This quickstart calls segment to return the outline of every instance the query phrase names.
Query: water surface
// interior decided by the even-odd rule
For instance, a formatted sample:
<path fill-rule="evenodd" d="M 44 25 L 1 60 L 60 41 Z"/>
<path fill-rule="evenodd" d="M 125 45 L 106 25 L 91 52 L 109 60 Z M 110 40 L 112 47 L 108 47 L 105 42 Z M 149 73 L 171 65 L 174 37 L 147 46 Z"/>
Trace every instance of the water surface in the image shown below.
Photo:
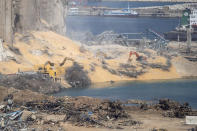
<path fill-rule="evenodd" d="M 132 99 L 149 100 L 153 100 L 163 98 L 167 98 L 175 100 L 181 102 L 189 102 L 192 107 L 196 109 L 197 109 L 197 79 L 176 79 L 178 80 L 174 80 L 144 81 L 136 81 L 130 82 L 116 83 L 109 86 L 105 88 L 96 88 L 76 89 L 68 89 L 59 93 L 55 94 L 55 96 L 87 96 L 99 98 L 117 99 L 124 100 Z"/>
<path fill-rule="evenodd" d="M 140 2 L 132 1 L 134 2 L 130 1 L 132 2 L 124 1 L 104 1 L 100 2 L 90 1 L 88 2 L 84 5 L 89 6 L 104 7 L 119 8 L 127 8 L 129 4 L 130 9 L 131 8 L 142 7 L 159 6 L 171 5 L 183 3 L 184 2 Z"/>
<path fill-rule="evenodd" d="M 137 81 L 121 83 L 116 83 L 111 85 L 106 88 L 97 88 L 75 89 L 69 89 L 54 95 L 59 96 L 86 96 L 102 98 L 114 99 L 118 99 L 125 100 L 132 99 L 151 100 L 163 98 L 168 98 L 182 102 L 189 102 L 192 106 L 192 107 L 197 109 L 197 79 L 180 79 L 176 80 L 148 81 Z M 172 30 L 178 26 L 179 22 L 179 18 L 151 18 L 145 17 L 131 18 L 109 17 L 87 16 L 68 16 L 66 19 L 67 33 L 68 37 L 72 32 L 90 32 L 96 35 L 108 30 L 113 31 L 117 33 L 135 33 L 146 32 L 146 29 L 150 28 L 161 34 Z M 124 8 L 128 6 L 128 2 L 89 2 L 88 5 L 91 6 L 104 6 L 116 8 Z M 165 3 L 157 2 L 130 2 L 130 7 L 160 6 L 164 5 L 175 4 L 177 3 L 173 3 L 163 2 Z"/>
<path fill-rule="evenodd" d="M 90 32 L 96 35 L 108 30 L 113 31 L 117 33 L 137 33 L 146 32 L 146 30 L 150 28 L 154 30 L 159 33 L 163 34 L 165 32 L 171 31 L 177 27 L 179 23 L 179 19 L 177 18 L 151 18 L 145 17 L 131 18 L 111 17 L 88 16 L 87 16 L 69 16 L 66 18 L 66 22 L 67 34 L 69 37 L 70 32 Z"/>

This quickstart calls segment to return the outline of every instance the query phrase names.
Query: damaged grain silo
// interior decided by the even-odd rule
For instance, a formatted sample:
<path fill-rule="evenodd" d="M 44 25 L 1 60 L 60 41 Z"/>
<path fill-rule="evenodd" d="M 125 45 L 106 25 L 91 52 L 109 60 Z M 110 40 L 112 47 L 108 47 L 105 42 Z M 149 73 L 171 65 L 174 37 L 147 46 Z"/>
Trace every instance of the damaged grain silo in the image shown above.
<path fill-rule="evenodd" d="M 13 41 L 13 15 L 14 17 L 13 12 L 14 12 L 13 7 L 13 0 L 0 0 L 0 39 L 1 39 L 9 43 L 12 43 Z"/>
<path fill-rule="evenodd" d="M 16 32 L 25 33 L 26 31 L 35 30 L 51 30 L 57 33 L 64 35 L 65 33 L 65 26 L 64 19 L 65 15 L 64 14 L 65 12 L 64 7 L 62 3 L 62 0 L 0 0 L 0 18 L 1 16 L 0 23 L 0 38 L 9 43 L 13 43 L 14 37 L 14 33 Z"/>

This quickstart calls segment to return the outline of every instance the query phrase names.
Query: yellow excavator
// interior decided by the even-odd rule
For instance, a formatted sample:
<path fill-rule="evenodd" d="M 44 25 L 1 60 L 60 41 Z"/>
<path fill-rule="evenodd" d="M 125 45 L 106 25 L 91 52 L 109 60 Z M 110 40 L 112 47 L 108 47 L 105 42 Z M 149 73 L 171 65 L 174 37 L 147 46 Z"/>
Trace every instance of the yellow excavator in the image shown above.
<path fill-rule="evenodd" d="M 55 81 L 60 80 L 61 80 L 60 76 L 64 73 L 64 69 L 65 70 L 63 66 L 67 60 L 74 61 L 72 58 L 65 57 L 63 61 L 59 64 L 52 63 L 51 61 L 44 62 L 46 63 L 43 65 L 39 65 L 35 66 L 35 70 L 38 72 L 50 77 L 51 78 Z"/>

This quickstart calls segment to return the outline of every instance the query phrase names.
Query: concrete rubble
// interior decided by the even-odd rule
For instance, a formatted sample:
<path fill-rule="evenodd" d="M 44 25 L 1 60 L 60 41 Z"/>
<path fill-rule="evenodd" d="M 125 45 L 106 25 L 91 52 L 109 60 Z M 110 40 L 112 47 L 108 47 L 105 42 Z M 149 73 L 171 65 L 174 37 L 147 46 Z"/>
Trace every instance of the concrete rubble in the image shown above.
<path fill-rule="evenodd" d="M 111 128 L 118 128 L 116 129 L 124 128 L 120 126 L 130 126 L 138 124 L 141 124 L 141 122 L 132 120 L 127 111 L 125 107 L 121 102 L 117 101 L 103 100 L 91 98 L 81 97 L 73 98 L 56 98 L 52 100 L 48 99 L 37 101 L 31 101 L 20 103 L 13 103 L 13 108 L 10 110 L 6 110 L 7 106 L 1 108 L 0 119 L 1 123 L 0 128 L 4 130 L 9 129 L 13 130 L 26 129 L 30 130 L 33 125 L 40 125 L 51 124 L 58 125 L 62 122 L 66 122 L 71 123 L 76 126 L 94 127 Z M 10 100 L 5 100 L 5 104 L 6 104 Z M 13 97 L 12 100 L 13 102 Z"/>
<path fill-rule="evenodd" d="M 129 126 L 140 126 L 144 124 L 141 121 L 132 119 L 132 114 L 128 113 L 131 111 L 151 111 L 160 113 L 166 117 L 170 117 L 183 118 L 187 115 L 196 115 L 197 113 L 193 110 L 191 108 L 188 103 L 183 104 L 179 104 L 178 102 L 167 99 L 162 99 L 157 102 L 159 103 L 146 104 L 146 101 L 137 101 L 131 100 L 126 102 L 122 101 L 105 100 L 96 98 L 84 97 L 51 97 L 47 96 L 39 100 L 19 101 L 14 98 L 18 96 L 14 93 L 5 97 L 3 102 L 0 107 L 0 129 L 5 130 L 10 129 L 11 131 L 18 130 L 39 131 L 42 126 L 42 130 L 50 129 L 51 130 L 57 130 L 65 131 L 62 127 L 62 123 L 69 123 L 75 126 L 91 128 L 94 127 L 98 128 L 117 129 L 123 129 Z M 129 104 L 134 103 L 138 105 L 127 105 L 129 101 Z M 49 126 L 53 124 L 53 127 Z M 47 127 L 46 129 L 45 124 Z"/>
<path fill-rule="evenodd" d="M 127 45 L 128 43 L 127 38 L 123 35 L 116 33 L 113 31 L 106 31 L 102 33 L 97 35 L 94 35 L 90 32 L 83 33 L 75 32 L 72 33 L 68 35 L 70 37 L 75 40 L 77 40 L 85 44 L 90 46 L 95 45 L 104 45 L 109 44 L 107 45 L 114 44 L 126 46 L 129 46 Z"/>
<path fill-rule="evenodd" d="M 3 45 L 3 41 L 4 40 L 0 39 L 0 62 L 10 60 L 14 60 L 15 58 L 13 54 L 12 52 L 11 54 L 11 52 L 13 48 L 10 47 L 10 49 L 9 47 L 10 51 L 7 49 L 5 49 Z"/>
<path fill-rule="evenodd" d="M 1 61 L 5 60 L 7 56 L 6 56 L 3 46 L 3 42 L 0 38 L 0 61 Z"/>
<path fill-rule="evenodd" d="M 158 103 L 152 104 L 154 103 L 149 104 L 145 102 L 146 103 L 140 103 L 139 106 L 140 104 L 140 109 L 147 110 L 151 109 L 158 110 L 162 111 L 162 115 L 165 117 L 178 118 L 185 118 L 185 116 L 194 116 L 192 115 L 196 116 L 197 115 L 197 111 L 193 110 L 192 109 L 188 102 L 181 104 L 179 102 L 168 99 L 159 99 Z"/>

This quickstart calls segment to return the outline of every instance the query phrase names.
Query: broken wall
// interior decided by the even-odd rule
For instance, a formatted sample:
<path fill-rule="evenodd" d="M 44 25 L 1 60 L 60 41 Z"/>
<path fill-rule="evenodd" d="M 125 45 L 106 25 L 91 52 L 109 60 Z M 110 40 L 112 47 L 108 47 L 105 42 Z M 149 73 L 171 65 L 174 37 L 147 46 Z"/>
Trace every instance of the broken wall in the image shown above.
<path fill-rule="evenodd" d="M 19 0 L 18 6 L 19 4 L 19 10 L 16 11 L 15 16 L 19 17 L 18 18 L 18 21 L 16 22 L 15 23 L 17 31 L 22 32 L 29 30 L 42 30 L 49 29 L 60 34 L 64 35 L 65 33 L 65 26 L 64 19 L 65 15 L 64 14 L 64 10 L 63 5 L 61 0 Z"/>
<path fill-rule="evenodd" d="M 13 41 L 13 7 L 12 9 L 13 5 L 12 0 L 0 0 L 0 39 L 2 39 L 7 42 L 10 43 L 14 42 Z"/>
<path fill-rule="evenodd" d="M 62 0 L 0 0 L 0 38 L 11 44 L 13 41 L 13 34 L 16 32 L 25 33 L 26 31 L 33 30 L 51 30 L 55 32 L 60 34 L 65 35 L 65 26 L 64 17 L 65 19 L 64 7 L 62 3 Z"/>
<path fill-rule="evenodd" d="M 65 23 L 64 19 L 65 15 L 64 12 L 64 8 L 61 0 L 39 0 L 38 4 L 38 8 L 40 5 L 40 14 L 39 12 L 40 16 L 39 17 L 44 20 L 49 24 L 50 29 L 60 34 L 65 34 Z"/>

